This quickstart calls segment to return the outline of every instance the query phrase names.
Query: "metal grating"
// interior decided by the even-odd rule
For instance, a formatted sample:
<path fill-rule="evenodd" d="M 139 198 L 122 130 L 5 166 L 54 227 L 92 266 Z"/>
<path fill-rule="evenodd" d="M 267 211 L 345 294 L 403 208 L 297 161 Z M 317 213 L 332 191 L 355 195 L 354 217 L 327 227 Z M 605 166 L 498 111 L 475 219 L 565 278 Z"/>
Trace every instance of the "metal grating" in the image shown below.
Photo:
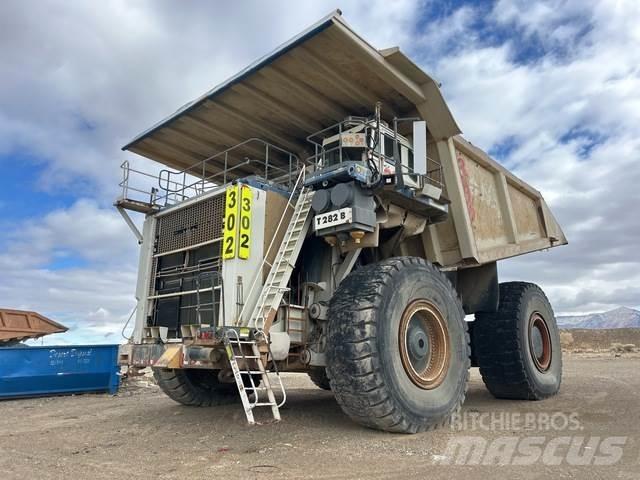
<path fill-rule="evenodd" d="M 151 274 L 149 278 L 149 295 L 154 295 L 155 293 L 155 287 L 157 270 L 158 260 L 158 259 L 159 258 L 155 257 L 152 259 Z"/>
<path fill-rule="evenodd" d="M 162 216 L 158 218 L 156 233 L 157 242 L 156 253 L 159 254 L 185 248 L 222 237 L 225 195 L 223 193 L 213 197 L 193 204 Z"/>

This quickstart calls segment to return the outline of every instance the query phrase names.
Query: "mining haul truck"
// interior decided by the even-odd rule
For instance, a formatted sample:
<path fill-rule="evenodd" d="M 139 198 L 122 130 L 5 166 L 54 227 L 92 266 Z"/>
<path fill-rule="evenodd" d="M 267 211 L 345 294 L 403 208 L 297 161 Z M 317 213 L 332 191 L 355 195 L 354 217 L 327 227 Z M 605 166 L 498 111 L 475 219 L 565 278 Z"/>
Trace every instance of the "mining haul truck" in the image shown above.
<path fill-rule="evenodd" d="M 347 25 L 338 10 L 132 140 L 123 149 L 163 164 L 152 174 L 123 163 L 122 193 L 115 204 L 141 244 L 134 329 L 125 357 L 133 367 L 151 367 L 161 389 L 175 401 L 188 406 L 211 407 L 236 401 L 250 422 L 278 420 L 286 395 L 280 372 L 305 372 L 319 388 L 331 390 L 345 414 L 360 425 L 392 432 L 418 432 L 448 422 L 464 401 L 470 366 L 478 366 L 487 389 L 497 398 L 539 400 L 559 392 L 562 364 L 558 330 L 551 305 L 538 285 L 522 282 L 498 283 L 496 261 L 568 243 L 540 193 L 464 139 L 435 81 L 397 48 L 376 50 Z M 141 231 L 132 216 L 145 215 Z"/>

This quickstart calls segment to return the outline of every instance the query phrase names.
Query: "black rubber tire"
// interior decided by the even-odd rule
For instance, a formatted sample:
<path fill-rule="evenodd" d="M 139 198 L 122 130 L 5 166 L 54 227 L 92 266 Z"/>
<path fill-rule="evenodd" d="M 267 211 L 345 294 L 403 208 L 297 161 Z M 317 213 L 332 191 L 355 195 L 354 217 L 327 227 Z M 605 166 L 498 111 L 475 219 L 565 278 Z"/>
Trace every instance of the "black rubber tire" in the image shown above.
<path fill-rule="evenodd" d="M 331 390 L 330 382 L 328 377 L 326 371 L 325 367 L 312 367 L 308 372 L 309 377 L 316 386 L 324 390 Z"/>
<path fill-rule="evenodd" d="M 341 408 L 352 420 L 366 427 L 392 432 L 415 433 L 449 423 L 451 416 L 457 413 L 465 397 L 469 371 L 470 346 L 462 305 L 451 283 L 438 269 L 421 259 L 413 257 L 397 257 L 359 268 L 343 280 L 330 302 L 328 333 L 327 370 L 332 390 Z M 429 390 L 422 389 L 412 382 L 402 364 L 399 346 L 399 327 L 402 315 L 408 305 L 416 299 L 426 299 L 437 307 L 444 317 L 449 334 L 449 367 L 441 385 Z"/>
<path fill-rule="evenodd" d="M 559 334 L 553 310 L 542 289 L 535 284 L 523 282 L 509 282 L 500 284 L 500 303 L 498 311 L 494 313 L 476 313 L 473 330 L 472 345 L 484 383 L 494 397 L 502 399 L 540 400 L 556 394 L 559 390 L 562 376 L 562 358 Z M 551 359 L 547 370 L 543 372 L 537 368 L 530 352 L 529 339 L 529 319 L 534 312 L 540 313 L 548 327 L 551 350 Z"/>
<path fill-rule="evenodd" d="M 222 383 L 218 381 L 218 370 L 190 369 L 153 369 L 154 378 L 164 393 L 176 402 L 189 406 L 206 407 L 234 403 L 240 400 L 236 383 Z M 254 378 L 254 383 L 259 384 L 259 379 Z"/>

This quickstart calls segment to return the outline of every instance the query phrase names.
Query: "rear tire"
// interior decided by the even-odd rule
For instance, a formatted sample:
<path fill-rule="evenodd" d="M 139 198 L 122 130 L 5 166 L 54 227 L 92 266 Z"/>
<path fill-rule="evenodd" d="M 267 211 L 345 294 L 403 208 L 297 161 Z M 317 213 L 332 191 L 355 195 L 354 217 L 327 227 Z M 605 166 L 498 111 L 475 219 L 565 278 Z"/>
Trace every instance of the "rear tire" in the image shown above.
<path fill-rule="evenodd" d="M 332 390 L 343 411 L 355 422 L 374 429 L 404 433 L 415 433 L 447 423 L 463 402 L 468 378 L 469 358 L 469 342 L 462 306 L 452 285 L 441 272 L 421 259 L 412 257 L 398 257 L 362 267 L 352 272 L 340 285 L 330 302 L 328 331 L 327 370 Z"/>
<path fill-rule="evenodd" d="M 190 406 L 207 407 L 234 403 L 240 400 L 236 383 L 221 383 L 218 379 L 218 370 L 190 369 L 159 369 L 153 369 L 154 377 L 162 391 L 173 400 L 184 405 Z M 259 384 L 259 379 L 254 379 L 254 383 Z"/>
<path fill-rule="evenodd" d="M 500 284 L 500 306 L 496 313 L 477 313 L 473 328 L 472 345 L 484 383 L 494 397 L 504 399 L 540 400 L 556 394 L 560 388 L 562 373 L 562 360 L 559 334 L 553 310 L 543 291 L 535 284 L 523 282 L 510 282 Z"/>
<path fill-rule="evenodd" d="M 308 373 L 308 375 L 312 382 L 318 387 L 324 390 L 331 390 L 330 382 L 328 377 L 326 371 L 325 367 L 311 367 Z"/>

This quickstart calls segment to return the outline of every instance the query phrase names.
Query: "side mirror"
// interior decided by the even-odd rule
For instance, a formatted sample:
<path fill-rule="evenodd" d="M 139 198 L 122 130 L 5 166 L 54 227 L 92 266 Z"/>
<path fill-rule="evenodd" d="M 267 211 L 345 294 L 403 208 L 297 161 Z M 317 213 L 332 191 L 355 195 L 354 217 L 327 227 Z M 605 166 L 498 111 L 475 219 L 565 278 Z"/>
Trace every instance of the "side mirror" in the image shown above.
<path fill-rule="evenodd" d="M 414 172 L 418 174 L 425 175 L 427 172 L 427 130 L 425 121 L 413 121 L 413 145 L 414 167 Z"/>

